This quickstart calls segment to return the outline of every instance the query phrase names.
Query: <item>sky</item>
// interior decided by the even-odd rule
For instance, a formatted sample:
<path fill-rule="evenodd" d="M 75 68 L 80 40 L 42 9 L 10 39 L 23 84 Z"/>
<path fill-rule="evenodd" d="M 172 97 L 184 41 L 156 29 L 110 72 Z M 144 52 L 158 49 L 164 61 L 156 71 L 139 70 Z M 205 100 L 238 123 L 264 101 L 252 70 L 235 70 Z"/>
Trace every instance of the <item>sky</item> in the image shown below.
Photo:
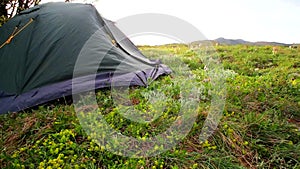
<path fill-rule="evenodd" d="M 300 0 L 184 0 L 152 0 L 148 1 L 134 0 L 87 0 L 84 2 L 92 2 L 102 16 L 111 20 L 115 21 L 118 27 L 118 20 L 134 15 L 146 13 L 154 13 L 171 15 L 187 22 L 195 27 L 208 39 L 215 39 L 221 37 L 232 39 L 242 39 L 253 42 L 258 41 L 272 41 L 286 43 L 300 43 Z M 171 37 L 157 34 L 146 33 L 135 36 L 127 35 L 135 44 L 142 45 L 152 45 L 177 42 L 179 41 Z M 42 2 L 57 1 L 62 0 L 42 0 Z M 138 22 L 135 26 L 139 26 Z"/>

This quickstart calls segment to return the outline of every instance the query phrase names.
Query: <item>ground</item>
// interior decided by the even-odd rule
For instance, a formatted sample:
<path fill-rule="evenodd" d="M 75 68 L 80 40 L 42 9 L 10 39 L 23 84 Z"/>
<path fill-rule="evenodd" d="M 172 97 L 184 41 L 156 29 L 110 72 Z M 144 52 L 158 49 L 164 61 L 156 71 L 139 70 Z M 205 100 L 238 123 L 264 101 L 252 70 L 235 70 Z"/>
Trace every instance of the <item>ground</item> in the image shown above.
<path fill-rule="evenodd" d="M 184 69 L 194 81 L 187 81 L 187 76 L 173 74 L 161 77 L 146 87 L 134 87 L 129 90 L 129 100 L 134 107 L 149 118 L 157 114 L 156 119 L 150 123 L 140 123 L 136 121 L 131 121 L 122 116 L 121 106 L 114 104 L 116 97 L 110 89 L 99 90 L 96 95 L 98 107 L 94 113 L 92 107 L 87 106 L 79 112 L 74 110 L 74 105 L 67 103 L 69 98 L 63 99 L 20 112 L 0 115 L 0 126 L 1 130 L 0 139 L 0 168 L 140 168 L 149 168 L 153 169 L 164 168 L 178 169 L 185 168 L 295 168 L 300 168 L 300 49 L 290 49 L 286 47 L 280 47 L 277 54 L 272 54 L 272 46 L 248 46 L 244 45 L 224 46 L 216 46 L 208 52 L 220 61 L 218 69 L 222 70 L 222 77 L 226 77 L 226 91 L 220 94 L 226 94 L 225 105 L 220 122 L 212 134 L 206 140 L 200 141 L 199 136 L 205 121 L 209 114 L 214 93 L 210 71 L 214 67 L 209 67 L 203 59 L 203 55 L 196 48 L 191 49 L 184 45 L 167 45 L 154 47 L 141 45 L 140 49 L 149 57 L 164 56 L 164 59 L 174 59 L 189 66 Z M 170 127 L 172 123 L 181 123 L 179 113 L 182 94 L 181 82 L 189 89 L 196 86 L 202 92 L 196 107 L 191 113 L 196 113 L 195 120 L 189 133 L 174 147 L 158 155 L 152 157 L 136 158 L 125 157 L 113 154 L 105 144 L 99 144 L 94 138 L 92 132 L 89 136 L 82 126 L 81 118 L 93 118 L 88 115 L 101 114 L 110 126 L 124 135 L 134 137 L 141 140 L 155 136 Z M 166 108 L 159 112 L 149 104 L 150 97 L 163 97 L 159 95 L 150 95 L 151 91 L 157 91 L 164 94 L 168 99 L 158 99 L 154 106 L 164 105 Z M 101 122 L 94 125 L 102 125 Z"/>

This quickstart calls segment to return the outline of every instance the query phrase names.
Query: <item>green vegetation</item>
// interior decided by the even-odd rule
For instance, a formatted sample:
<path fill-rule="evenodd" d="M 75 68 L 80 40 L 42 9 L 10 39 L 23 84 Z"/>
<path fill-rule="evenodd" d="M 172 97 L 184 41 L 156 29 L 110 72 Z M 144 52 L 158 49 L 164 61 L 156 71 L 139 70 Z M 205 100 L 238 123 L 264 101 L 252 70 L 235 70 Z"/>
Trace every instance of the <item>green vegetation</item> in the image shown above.
<path fill-rule="evenodd" d="M 184 45 L 168 45 L 156 47 L 144 46 L 139 48 L 149 57 L 153 57 L 162 55 L 177 58 L 187 64 L 198 85 L 202 88 L 199 105 L 196 111 L 198 115 L 191 131 L 177 146 L 157 156 L 144 158 L 132 158 L 119 156 L 107 151 L 105 146 L 100 144 L 87 135 L 80 124 L 73 105 L 58 102 L 54 102 L 32 109 L 17 113 L 11 113 L 0 116 L 0 151 L 0 168 L 118 168 L 148 168 L 152 169 L 167 168 L 173 169 L 190 168 L 295 168 L 300 168 L 300 53 L 300 49 L 291 49 L 280 46 L 278 54 L 273 55 L 271 46 L 215 46 L 225 71 L 225 75 L 227 79 L 227 97 L 222 119 L 214 133 L 204 142 L 199 143 L 199 136 L 204 122 L 209 112 L 211 97 L 211 91 L 210 78 L 201 59 L 195 51 L 189 49 Z M 131 121 L 122 116 L 121 106 L 114 104 L 114 97 L 108 88 L 97 92 L 96 96 L 99 107 L 95 113 L 103 115 L 106 121 L 111 127 L 125 135 L 143 139 L 154 136 L 164 131 L 173 123 L 178 122 L 178 99 L 180 95 L 180 87 L 175 81 L 186 81 L 185 77 L 179 76 L 175 77 L 171 75 L 162 77 L 152 83 L 147 88 L 137 87 L 130 89 L 129 96 L 134 107 L 149 116 L 159 114 L 158 118 L 148 124 Z M 155 106 L 163 105 L 167 107 L 163 112 L 159 112 L 153 107 L 148 105 L 150 96 L 146 95 L 155 89 L 176 101 L 166 100 L 157 102 Z M 87 107 L 81 112 L 88 112 L 91 108 Z"/>

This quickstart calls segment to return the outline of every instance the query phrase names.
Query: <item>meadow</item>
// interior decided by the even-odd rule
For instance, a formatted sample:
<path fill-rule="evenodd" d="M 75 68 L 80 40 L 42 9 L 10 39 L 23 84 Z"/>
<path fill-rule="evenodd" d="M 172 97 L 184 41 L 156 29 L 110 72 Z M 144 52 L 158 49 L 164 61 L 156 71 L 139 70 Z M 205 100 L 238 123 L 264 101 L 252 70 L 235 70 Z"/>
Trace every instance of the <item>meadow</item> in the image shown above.
<path fill-rule="evenodd" d="M 167 130 L 174 122 L 178 122 L 180 105 L 181 89 L 181 81 L 188 88 L 196 87 L 202 90 L 197 103 L 197 107 L 194 112 L 197 116 L 189 117 L 194 119 L 189 133 L 172 148 L 156 156 L 141 158 L 133 158 L 117 155 L 107 150 L 107 146 L 99 144 L 84 130 L 80 121 L 80 114 L 76 113 L 73 104 L 68 103 L 68 98 L 63 99 L 20 112 L 9 113 L 0 116 L 0 168 L 45 168 L 49 169 L 66 168 L 103 168 L 107 168 L 168 169 L 225 168 L 300 168 L 300 49 L 290 49 L 286 47 L 279 47 L 278 53 L 272 54 L 272 46 L 250 46 L 242 45 L 222 46 L 224 45 L 214 46 L 214 50 L 226 82 L 226 97 L 225 104 L 220 121 L 217 127 L 206 140 L 200 141 L 199 136 L 205 121 L 209 114 L 213 93 L 210 75 L 204 60 L 197 51 L 181 44 L 174 44 L 161 46 L 139 46 L 140 50 L 147 56 L 151 58 L 163 56 L 167 58 L 174 58 L 187 66 L 185 70 L 195 80 L 190 85 L 185 74 L 177 76 L 172 75 L 164 76 L 150 83 L 149 87 L 131 87 L 129 97 L 134 107 L 150 117 L 157 115 L 151 123 L 140 123 L 136 121 L 132 121 L 122 115 L 120 105 L 114 104 L 115 98 L 110 89 L 97 90 L 96 97 L 99 109 L 95 112 L 104 117 L 105 121 L 114 129 L 125 135 L 134 137 L 142 140 L 156 135 Z M 156 101 L 154 107 L 148 102 L 150 98 L 158 95 L 151 95 L 151 90 L 169 97 Z M 162 112 L 157 112 L 156 106 L 165 106 Z"/>

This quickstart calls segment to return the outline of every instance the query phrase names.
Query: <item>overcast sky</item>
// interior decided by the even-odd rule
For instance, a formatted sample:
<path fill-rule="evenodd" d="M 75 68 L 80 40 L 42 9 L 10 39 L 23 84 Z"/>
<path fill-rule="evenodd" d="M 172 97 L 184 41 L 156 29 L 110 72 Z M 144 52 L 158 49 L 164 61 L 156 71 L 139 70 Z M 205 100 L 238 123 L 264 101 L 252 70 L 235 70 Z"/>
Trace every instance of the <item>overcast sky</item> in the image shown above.
<path fill-rule="evenodd" d="M 300 43 L 300 0 L 184 0 L 152 0 L 148 1 L 136 0 L 99 0 L 93 3 L 96 7 L 101 15 L 111 20 L 115 21 L 132 15 L 146 13 L 158 13 L 171 15 L 177 17 L 186 21 L 198 28 L 208 39 L 215 39 L 221 37 L 233 39 L 242 39 L 250 41 L 272 41 L 288 43 Z M 166 37 L 155 35 L 146 35 L 132 38 L 132 39 L 136 44 L 155 44 L 170 43 L 175 41 Z M 42 2 L 47 2 L 52 0 L 42 0 Z"/>

